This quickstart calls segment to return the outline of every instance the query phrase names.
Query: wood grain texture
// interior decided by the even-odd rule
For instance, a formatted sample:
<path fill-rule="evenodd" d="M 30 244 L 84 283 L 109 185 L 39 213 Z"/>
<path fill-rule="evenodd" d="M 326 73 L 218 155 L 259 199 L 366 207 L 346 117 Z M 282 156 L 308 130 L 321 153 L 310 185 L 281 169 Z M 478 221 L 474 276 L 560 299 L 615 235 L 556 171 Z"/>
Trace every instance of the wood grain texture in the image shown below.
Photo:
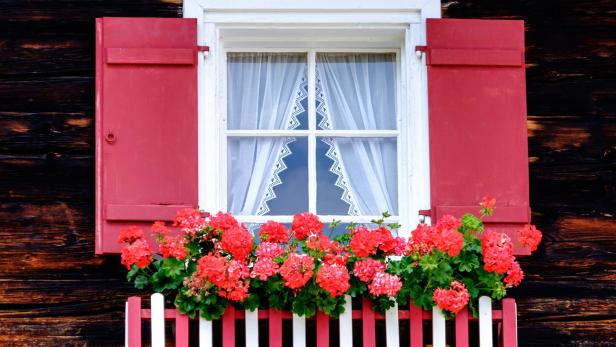
<path fill-rule="evenodd" d="M 139 293 L 125 282 L 125 271 L 116 257 L 94 257 L 94 18 L 100 16 L 138 16 L 181 17 L 181 0 L 80 0 L 0 0 L 0 345 L 75 346 L 120 346 L 123 342 L 124 302 L 128 296 Z M 535 255 L 521 260 L 528 279 L 512 293 L 518 300 L 520 346 L 611 346 L 616 344 L 616 140 L 616 37 L 615 0 L 443 0 L 444 17 L 515 19 L 525 19 L 530 179 L 533 220 L 544 232 L 545 241 Z"/>

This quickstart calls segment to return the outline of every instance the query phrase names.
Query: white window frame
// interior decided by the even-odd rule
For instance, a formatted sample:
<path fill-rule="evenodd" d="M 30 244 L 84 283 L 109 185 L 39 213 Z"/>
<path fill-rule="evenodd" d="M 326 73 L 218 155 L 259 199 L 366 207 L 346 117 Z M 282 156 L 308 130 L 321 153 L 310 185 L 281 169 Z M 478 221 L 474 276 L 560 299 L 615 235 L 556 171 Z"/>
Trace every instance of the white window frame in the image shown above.
<path fill-rule="evenodd" d="M 419 222 L 418 210 L 429 209 L 429 156 L 426 67 L 423 55 L 416 55 L 415 46 L 425 44 L 426 18 L 440 18 L 440 0 L 391 0 L 379 2 L 372 0 L 314 0 L 310 1 L 268 0 L 184 0 L 184 18 L 197 18 L 199 45 L 208 45 L 211 52 L 200 57 L 198 62 L 199 204 L 200 209 L 211 211 L 226 210 L 226 177 L 222 173 L 226 172 L 226 51 L 305 51 L 310 48 L 331 49 L 335 51 L 354 50 L 365 52 L 374 51 L 396 51 L 398 59 L 398 130 L 401 135 L 398 142 L 398 183 L 400 236 L 408 236 L 410 228 Z M 256 216 L 242 221 L 249 222 L 267 221 L 272 216 Z M 348 216 L 349 221 L 368 222 L 371 217 Z"/>

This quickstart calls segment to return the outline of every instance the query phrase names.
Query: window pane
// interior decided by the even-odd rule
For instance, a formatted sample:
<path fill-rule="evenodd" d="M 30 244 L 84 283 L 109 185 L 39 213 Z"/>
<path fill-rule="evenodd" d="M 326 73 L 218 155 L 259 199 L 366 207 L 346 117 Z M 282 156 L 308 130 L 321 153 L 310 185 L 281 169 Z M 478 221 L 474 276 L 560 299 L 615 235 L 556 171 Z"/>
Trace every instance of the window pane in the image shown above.
<path fill-rule="evenodd" d="M 338 130 L 396 130 L 396 70 L 394 53 L 378 54 L 362 53 L 358 54 L 336 53 L 318 53 L 317 58 L 317 108 L 319 129 Z"/>
<path fill-rule="evenodd" d="M 227 95 L 228 129 L 275 129 L 279 130 L 302 129 L 307 129 L 307 96 L 306 55 L 301 53 L 228 53 L 227 58 Z"/>
<path fill-rule="evenodd" d="M 317 141 L 317 210 L 319 214 L 328 215 L 372 215 L 377 216 L 386 210 L 393 215 L 398 215 L 397 170 L 397 139 L 383 138 L 324 138 Z"/>
<path fill-rule="evenodd" d="M 308 206 L 307 149 L 307 138 L 300 138 L 230 138 L 228 142 L 227 203 L 228 209 L 231 213 L 239 215 L 288 215 L 306 211 Z"/>

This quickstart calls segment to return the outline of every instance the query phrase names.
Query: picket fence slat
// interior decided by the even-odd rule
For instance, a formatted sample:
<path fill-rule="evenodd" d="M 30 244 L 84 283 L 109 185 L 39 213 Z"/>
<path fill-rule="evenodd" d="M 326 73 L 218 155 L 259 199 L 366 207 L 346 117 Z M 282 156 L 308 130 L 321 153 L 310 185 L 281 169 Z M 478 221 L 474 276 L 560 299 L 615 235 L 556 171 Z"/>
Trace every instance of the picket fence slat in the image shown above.
<path fill-rule="evenodd" d="M 441 311 L 437 306 L 432 309 L 432 315 L 433 337 L 433 347 L 446 347 L 446 321 Z"/>
<path fill-rule="evenodd" d="M 352 321 L 353 317 L 352 306 L 352 299 L 350 295 L 346 295 L 345 300 L 344 313 L 341 314 L 339 318 L 339 343 L 340 347 L 353 347 L 353 332 L 352 330 L 353 326 Z"/>
<path fill-rule="evenodd" d="M 206 319 L 200 316 L 199 321 L 199 347 L 213 347 L 213 338 L 212 321 Z"/>
<path fill-rule="evenodd" d="M 353 347 L 352 329 L 353 319 L 361 320 L 363 345 L 367 347 L 376 347 L 376 320 L 385 320 L 386 347 L 400 347 L 398 326 L 400 320 L 409 320 L 411 347 L 423 347 L 423 320 L 432 320 L 432 347 L 447 347 L 446 324 L 444 316 L 440 309 L 434 308 L 430 311 L 425 311 L 411 303 L 408 309 L 399 310 L 397 306 L 387 310 L 385 314 L 376 314 L 372 309 L 372 303 L 367 299 L 362 299 L 362 309 L 353 311 L 350 296 L 345 296 L 345 312 L 339 317 L 340 347 Z M 141 331 L 142 319 L 150 319 L 151 329 L 151 345 L 157 347 L 165 345 L 165 319 L 174 321 L 175 327 L 175 346 L 187 347 L 189 342 L 189 318 L 175 309 L 164 309 L 164 297 L 160 294 L 152 294 L 150 309 L 142 309 L 140 297 L 130 297 L 125 304 L 125 344 L 129 347 L 139 347 L 143 344 Z M 235 324 L 242 319 L 246 327 L 246 347 L 259 347 L 258 328 L 260 319 L 267 320 L 269 327 L 269 346 L 282 347 L 283 320 L 292 320 L 293 347 L 306 347 L 306 318 L 284 311 L 274 310 L 237 311 L 230 305 L 222 316 L 222 342 L 224 347 L 235 347 Z M 493 347 L 493 324 L 498 324 L 499 347 L 517 347 L 517 310 L 515 300 L 509 298 L 502 300 L 502 309 L 492 309 L 492 300 L 488 297 L 481 297 L 479 301 L 479 347 Z M 462 347 L 469 347 L 469 320 L 477 320 L 471 316 L 466 308 L 459 312 L 455 319 L 455 346 Z M 316 321 L 316 342 L 318 347 L 329 347 L 329 326 L 332 319 L 324 313 L 319 311 L 313 319 Z M 212 322 L 199 317 L 199 347 L 213 347 L 213 335 Z"/>
<path fill-rule="evenodd" d="M 296 314 L 293 314 L 293 322 L 292 320 L 293 328 L 293 347 L 306 347 L 306 335 L 305 318 L 301 317 Z"/>
<path fill-rule="evenodd" d="M 254 311 L 248 311 L 250 310 L 245 311 L 245 319 L 246 347 L 258 347 L 259 343 L 259 310 L 255 309 Z"/>
<path fill-rule="evenodd" d="M 491 298 L 483 296 L 479 298 L 479 341 L 481 347 L 493 347 L 492 338 L 492 309 Z"/>
<path fill-rule="evenodd" d="M 151 343 L 152 347 L 165 347 L 165 333 L 164 310 L 165 312 L 164 303 L 164 296 L 160 293 L 156 293 L 151 295 Z"/>
<path fill-rule="evenodd" d="M 469 340 L 468 339 L 469 334 L 468 329 L 468 310 L 469 309 L 465 308 L 458 313 L 455 319 L 455 331 L 456 347 L 468 347 Z"/>
<path fill-rule="evenodd" d="M 399 347 L 399 313 L 398 306 L 396 303 L 395 306 L 391 308 L 386 311 L 386 339 L 387 347 Z"/>

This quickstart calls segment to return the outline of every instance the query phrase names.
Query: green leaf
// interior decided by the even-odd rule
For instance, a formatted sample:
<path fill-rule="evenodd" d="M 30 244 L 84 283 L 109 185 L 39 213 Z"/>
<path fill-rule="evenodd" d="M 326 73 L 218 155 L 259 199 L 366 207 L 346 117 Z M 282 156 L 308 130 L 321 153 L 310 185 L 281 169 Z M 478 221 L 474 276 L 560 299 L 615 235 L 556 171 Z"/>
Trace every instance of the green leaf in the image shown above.
<path fill-rule="evenodd" d="M 149 280 L 147 276 L 143 275 L 139 275 L 135 278 L 134 282 L 135 288 L 139 289 L 143 289 L 149 284 Z"/>
<path fill-rule="evenodd" d="M 462 217 L 461 222 L 461 226 L 466 230 L 482 231 L 483 229 L 483 224 L 481 220 L 475 216 L 469 213 L 467 213 Z"/>

